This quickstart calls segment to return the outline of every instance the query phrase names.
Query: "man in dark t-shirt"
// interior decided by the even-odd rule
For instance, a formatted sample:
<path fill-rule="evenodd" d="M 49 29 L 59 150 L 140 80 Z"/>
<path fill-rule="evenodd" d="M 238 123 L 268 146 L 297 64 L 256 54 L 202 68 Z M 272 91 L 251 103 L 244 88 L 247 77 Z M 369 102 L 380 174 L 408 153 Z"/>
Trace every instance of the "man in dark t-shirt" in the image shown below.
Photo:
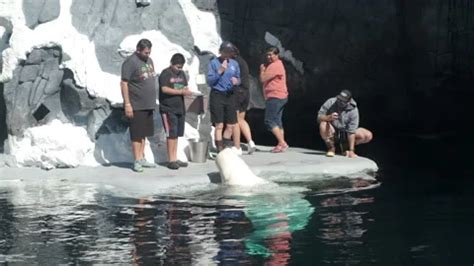
<path fill-rule="evenodd" d="M 124 104 L 125 115 L 130 121 L 130 135 L 132 143 L 132 150 L 135 161 L 132 169 L 137 172 L 142 172 L 144 167 L 155 167 L 155 164 L 147 162 L 144 157 L 145 142 L 145 138 L 154 135 L 154 128 L 153 113 L 156 106 L 156 97 L 155 74 L 154 65 L 152 60 L 149 56 L 151 52 L 151 42 L 146 39 L 141 39 L 138 43 L 135 52 L 124 61 L 121 71 L 121 88 Z"/>
<path fill-rule="evenodd" d="M 186 167 L 188 164 L 177 159 L 177 151 L 178 137 L 184 136 L 185 116 L 186 112 L 184 102 L 184 96 L 191 95 L 191 91 L 187 87 L 188 83 L 185 75 L 182 69 L 185 63 L 185 59 L 183 55 L 179 53 L 175 53 L 170 60 L 170 66 L 162 71 L 159 78 L 159 91 L 160 111 L 162 118 L 164 127 L 167 134 L 167 148 L 169 161 L 167 165 L 168 169 L 176 170 L 182 167 Z"/>

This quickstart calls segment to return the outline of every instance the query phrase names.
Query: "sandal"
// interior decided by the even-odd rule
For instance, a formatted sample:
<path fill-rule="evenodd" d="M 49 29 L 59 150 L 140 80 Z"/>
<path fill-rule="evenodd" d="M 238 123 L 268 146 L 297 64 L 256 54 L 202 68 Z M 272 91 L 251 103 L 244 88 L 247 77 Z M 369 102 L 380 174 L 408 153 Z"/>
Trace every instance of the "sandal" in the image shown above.
<path fill-rule="evenodd" d="M 278 153 L 285 152 L 289 147 L 289 145 L 285 143 L 283 146 L 279 145 L 275 146 L 271 151 L 273 153 Z"/>
<path fill-rule="evenodd" d="M 282 149 L 281 146 L 278 146 L 278 145 L 274 147 L 271 151 L 273 153 L 280 153 L 284 151 Z"/>

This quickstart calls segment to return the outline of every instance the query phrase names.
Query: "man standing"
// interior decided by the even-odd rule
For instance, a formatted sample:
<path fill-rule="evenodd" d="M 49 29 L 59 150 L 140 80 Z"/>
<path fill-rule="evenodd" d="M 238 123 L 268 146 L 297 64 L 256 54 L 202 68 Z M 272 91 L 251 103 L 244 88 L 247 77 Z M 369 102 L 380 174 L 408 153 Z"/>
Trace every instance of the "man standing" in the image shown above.
<path fill-rule="evenodd" d="M 152 44 L 148 39 L 141 39 L 137 44 L 135 52 L 123 62 L 121 72 L 121 88 L 124 104 L 125 114 L 130 122 L 130 136 L 132 143 L 132 150 L 135 161 L 132 169 L 137 172 L 142 172 L 144 167 L 155 167 L 155 164 L 147 162 L 144 157 L 145 142 L 145 138 L 154 135 L 154 126 L 153 113 L 156 106 L 156 93 L 154 64 L 150 56 Z"/>
<path fill-rule="evenodd" d="M 355 145 L 371 142 L 372 138 L 372 133 L 368 130 L 364 128 L 359 128 L 359 114 L 357 105 L 349 90 L 343 90 L 335 97 L 329 98 L 320 108 L 317 119 L 318 119 L 321 138 L 325 141 L 328 149 L 326 156 L 331 157 L 335 156 L 335 141 L 343 142 L 347 139 L 348 148 L 345 152 L 345 156 L 352 158 L 357 157 L 355 150 Z"/>
<path fill-rule="evenodd" d="M 218 152 L 225 148 L 223 139 L 229 141 L 232 135 L 234 146 L 237 142 L 237 138 L 236 134 L 233 134 L 233 130 L 237 123 L 237 114 L 234 97 L 233 86 L 240 84 L 240 69 L 238 63 L 233 59 L 231 57 L 234 51 L 234 45 L 229 42 L 223 42 L 219 48 L 220 56 L 210 61 L 207 77 L 207 82 L 211 88 L 210 97 L 210 103 L 211 121 L 215 127 L 215 142 Z M 224 126 L 224 122 L 226 127 L 225 132 L 223 132 Z"/>
<path fill-rule="evenodd" d="M 162 118 L 164 127 L 167 134 L 167 148 L 169 161 L 167 165 L 168 169 L 176 170 L 182 167 L 186 167 L 188 163 L 177 160 L 177 153 L 178 137 L 182 137 L 184 134 L 185 120 L 185 108 L 183 96 L 192 95 L 191 91 L 187 87 L 188 83 L 185 75 L 182 70 L 185 63 L 185 59 L 183 55 L 179 53 L 175 53 L 170 60 L 170 66 L 162 71 L 159 78 L 159 91 L 160 111 Z"/>

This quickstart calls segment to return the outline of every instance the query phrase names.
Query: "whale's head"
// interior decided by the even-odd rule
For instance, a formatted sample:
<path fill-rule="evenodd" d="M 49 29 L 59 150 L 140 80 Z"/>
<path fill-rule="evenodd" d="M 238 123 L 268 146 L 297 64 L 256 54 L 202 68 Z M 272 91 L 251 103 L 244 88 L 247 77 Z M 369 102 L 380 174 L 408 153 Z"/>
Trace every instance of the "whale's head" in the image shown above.
<path fill-rule="evenodd" d="M 216 163 L 219 169 L 220 174 L 222 183 L 227 185 L 248 186 L 271 183 L 255 175 L 244 161 L 230 149 L 226 148 L 219 153 L 216 158 Z"/>

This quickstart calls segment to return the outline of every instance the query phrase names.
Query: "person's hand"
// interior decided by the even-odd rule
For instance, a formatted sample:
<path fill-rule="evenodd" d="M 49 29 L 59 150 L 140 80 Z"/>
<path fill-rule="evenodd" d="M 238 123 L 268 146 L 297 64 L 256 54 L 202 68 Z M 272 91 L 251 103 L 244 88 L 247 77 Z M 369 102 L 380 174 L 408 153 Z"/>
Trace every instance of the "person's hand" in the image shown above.
<path fill-rule="evenodd" d="M 128 118 L 133 118 L 133 110 L 132 105 L 128 103 L 129 104 L 125 104 L 125 116 Z"/>
<path fill-rule="evenodd" d="M 182 90 L 182 95 L 185 96 L 191 96 L 192 94 L 192 93 L 187 87 Z"/>
<path fill-rule="evenodd" d="M 338 113 L 336 112 L 334 112 L 330 114 L 328 118 L 329 118 L 329 121 L 333 121 L 338 119 L 339 117 Z"/>
<path fill-rule="evenodd" d="M 238 85 L 239 79 L 235 77 L 233 77 L 232 76 L 231 81 L 233 85 Z"/>
<path fill-rule="evenodd" d="M 260 72 L 264 72 L 266 68 L 264 64 L 261 64 L 260 67 Z"/>
<path fill-rule="evenodd" d="M 349 150 L 344 153 L 346 153 L 346 157 L 351 158 L 355 158 L 359 156 L 352 150 Z"/>
<path fill-rule="evenodd" d="M 228 59 L 225 59 L 222 63 L 218 70 L 219 73 L 221 74 L 225 72 L 228 66 Z"/>

